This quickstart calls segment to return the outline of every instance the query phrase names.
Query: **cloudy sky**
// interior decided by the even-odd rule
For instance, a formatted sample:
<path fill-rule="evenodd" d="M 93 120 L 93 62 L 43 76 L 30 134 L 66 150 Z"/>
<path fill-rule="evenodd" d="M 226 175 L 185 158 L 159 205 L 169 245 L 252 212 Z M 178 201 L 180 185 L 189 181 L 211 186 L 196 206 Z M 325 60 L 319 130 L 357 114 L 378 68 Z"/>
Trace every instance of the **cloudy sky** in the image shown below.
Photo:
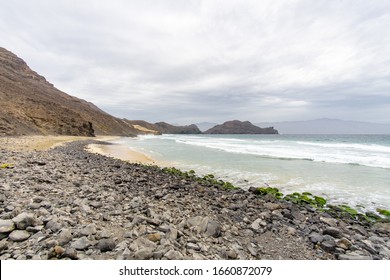
<path fill-rule="evenodd" d="M 138 1 L 120 0 L 100 1 L 0 0 L 0 44 L 26 61 L 32 69 L 44 76 L 58 88 L 70 94 L 90 101 L 109 113 L 119 117 L 152 121 L 165 121 L 182 124 L 205 121 L 218 122 L 233 119 L 249 120 L 255 122 L 316 119 L 324 117 L 390 123 L 390 4 L 388 0 L 363 1 L 359 0 L 294 0 L 288 1 L 260 0 L 209 0 L 205 1 L 187 0 Z"/>

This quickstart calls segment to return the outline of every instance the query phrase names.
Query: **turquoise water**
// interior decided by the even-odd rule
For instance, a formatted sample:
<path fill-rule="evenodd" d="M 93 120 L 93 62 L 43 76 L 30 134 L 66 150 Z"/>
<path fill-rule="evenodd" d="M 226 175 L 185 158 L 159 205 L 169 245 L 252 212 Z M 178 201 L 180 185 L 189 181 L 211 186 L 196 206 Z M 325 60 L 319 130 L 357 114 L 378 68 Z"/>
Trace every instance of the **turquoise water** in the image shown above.
<path fill-rule="evenodd" d="M 279 188 L 283 193 L 302 192 L 306 191 L 326 197 L 332 203 L 347 203 L 353 206 L 362 205 L 368 210 L 374 210 L 378 208 L 390 208 L 390 135 L 171 135 L 151 136 L 147 135 L 132 139 L 127 138 L 117 141 L 160 161 L 167 162 L 171 165 L 184 170 L 194 169 L 199 175 L 212 173 L 224 180 L 229 181 L 242 188 L 270 186 Z"/>

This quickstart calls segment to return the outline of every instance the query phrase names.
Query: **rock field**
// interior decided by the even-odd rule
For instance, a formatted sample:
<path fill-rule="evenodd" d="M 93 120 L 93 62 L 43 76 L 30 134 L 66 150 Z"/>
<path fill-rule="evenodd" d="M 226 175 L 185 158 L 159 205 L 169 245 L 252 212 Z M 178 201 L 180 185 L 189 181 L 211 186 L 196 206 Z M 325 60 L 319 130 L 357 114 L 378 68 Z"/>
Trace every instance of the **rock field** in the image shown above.
<path fill-rule="evenodd" d="M 236 190 L 226 190 L 216 186 L 202 184 L 192 179 L 184 179 L 164 172 L 158 167 L 132 164 L 85 151 L 85 146 L 95 141 L 74 142 L 46 151 L 14 151 L 6 148 L 7 138 L 1 138 L 0 165 L 11 164 L 0 169 L 0 259 L 170 259 L 347 259 L 351 260 L 366 259 L 390 259 L 390 222 L 382 222 L 371 225 L 364 224 L 348 219 L 341 220 L 307 207 L 300 206 L 268 196 L 260 197 L 252 191 Z"/>

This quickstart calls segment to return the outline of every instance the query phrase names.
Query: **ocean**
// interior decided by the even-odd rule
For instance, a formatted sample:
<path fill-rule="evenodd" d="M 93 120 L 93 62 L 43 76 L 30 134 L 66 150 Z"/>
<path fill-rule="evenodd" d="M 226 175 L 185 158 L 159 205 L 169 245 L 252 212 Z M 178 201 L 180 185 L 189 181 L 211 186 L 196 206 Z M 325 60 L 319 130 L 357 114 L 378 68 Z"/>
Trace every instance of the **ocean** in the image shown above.
<path fill-rule="evenodd" d="M 134 138 L 123 138 L 117 141 L 156 160 L 183 170 L 194 170 L 198 175 L 213 174 L 224 181 L 228 181 L 239 187 L 246 189 L 251 186 L 258 187 L 270 186 L 279 188 L 282 193 L 306 192 L 325 197 L 332 204 L 347 204 L 363 211 L 373 211 L 377 208 L 390 209 L 390 135 L 162 135 L 158 136 L 147 135 Z"/>

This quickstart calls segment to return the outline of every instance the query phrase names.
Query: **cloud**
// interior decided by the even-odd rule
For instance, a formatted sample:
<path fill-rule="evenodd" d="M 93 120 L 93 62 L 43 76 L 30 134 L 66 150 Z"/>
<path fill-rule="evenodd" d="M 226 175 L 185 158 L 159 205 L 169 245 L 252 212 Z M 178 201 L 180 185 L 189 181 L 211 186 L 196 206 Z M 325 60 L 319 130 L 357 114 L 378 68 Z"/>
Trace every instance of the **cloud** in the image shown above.
<path fill-rule="evenodd" d="M 163 120 L 174 122 L 221 121 L 233 118 L 248 119 L 255 122 L 327 117 L 390 122 L 388 114 L 390 89 L 390 29 L 390 8 L 387 1 L 310 1 L 306 0 L 278 1 L 118 1 L 1 1 L 0 33 L 4 46 L 26 60 L 31 67 L 67 93 L 89 100 L 111 114 L 132 119 Z M 363 115 L 358 111 L 364 109 L 369 114 Z"/>

